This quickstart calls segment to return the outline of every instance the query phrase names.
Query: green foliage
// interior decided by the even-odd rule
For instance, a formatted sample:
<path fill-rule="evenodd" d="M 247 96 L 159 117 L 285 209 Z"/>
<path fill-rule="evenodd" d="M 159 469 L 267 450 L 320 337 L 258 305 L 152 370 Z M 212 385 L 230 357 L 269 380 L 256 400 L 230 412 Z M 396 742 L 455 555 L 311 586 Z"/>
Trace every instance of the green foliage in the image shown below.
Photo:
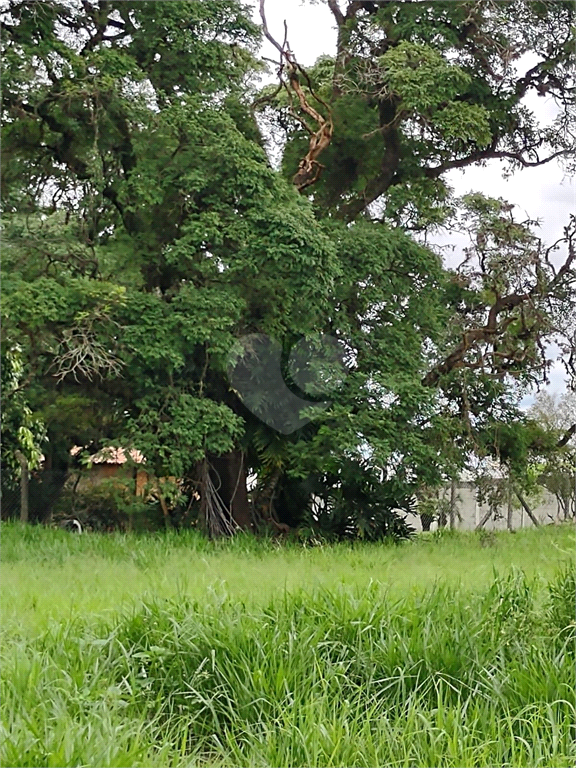
<path fill-rule="evenodd" d="M 1 466 L 2 484 L 8 487 L 14 487 L 21 475 L 21 463 L 19 456 L 26 459 L 30 471 L 39 467 L 42 457 L 42 450 L 46 435 L 44 423 L 31 411 L 22 380 L 25 372 L 21 348 L 3 343 L 1 349 L 1 368 L 2 410 L 1 426 L 2 432 L 2 461 Z"/>
<path fill-rule="evenodd" d="M 399 98 L 397 110 L 406 117 L 426 118 L 428 129 L 436 132 L 437 137 L 465 146 L 470 142 L 481 148 L 485 147 L 490 143 L 491 135 L 488 111 L 484 105 L 470 104 L 456 99 L 472 83 L 472 76 L 462 68 L 444 59 L 442 54 L 429 45 L 402 41 L 378 59 L 378 66 L 382 69 L 383 81 L 390 96 Z"/>
<path fill-rule="evenodd" d="M 576 621 L 574 607 L 576 603 L 576 576 L 573 569 L 566 568 L 557 574 L 556 578 L 549 584 L 549 601 L 548 606 L 551 625 L 562 645 L 567 641 L 566 648 L 569 651 L 575 652 L 576 630 Z"/>
<path fill-rule="evenodd" d="M 410 537 L 416 532 L 405 519 L 406 514 L 415 512 L 414 500 L 399 480 L 384 481 L 362 463 L 348 460 L 342 463 L 337 475 L 325 477 L 316 487 L 312 502 L 303 515 L 303 523 L 315 534 L 331 540 L 357 539 L 367 541 L 387 540 L 396 542 Z"/>
<path fill-rule="evenodd" d="M 187 476 L 192 462 L 199 461 L 209 452 L 221 455 L 233 449 L 236 440 L 243 434 L 242 420 L 226 405 L 207 398 L 198 398 L 186 393 L 176 393 L 166 388 L 134 402 L 134 415 L 127 419 L 125 429 L 145 456 L 149 458 L 158 476 L 168 475 Z"/>
<path fill-rule="evenodd" d="M 346 4 L 338 21 L 337 50 L 332 58 L 322 57 L 308 72 L 315 92 L 321 97 L 332 113 L 335 134 L 319 159 L 325 167 L 318 182 L 307 192 L 313 196 L 319 216 L 332 215 L 351 221 L 361 215 L 379 219 L 383 210 L 386 219 L 421 229 L 439 224 L 447 215 L 445 173 L 455 167 L 466 167 L 493 157 L 508 162 L 513 170 L 527 163 L 538 165 L 555 152 L 566 153 L 567 163 L 575 144 L 568 128 L 573 118 L 569 94 L 575 82 L 568 51 L 574 44 L 574 8 L 567 2 L 552 3 L 523 0 L 517 3 L 470 5 L 445 2 Z M 268 124 L 287 135 L 282 167 L 290 178 L 307 150 L 308 138 L 299 121 L 303 114 L 290 108 L 282 93 L 263 106 Z M 524 98 L 528 93 L 556 99 L 560 110 L 553 130 L 539 125 L 537 108 Z M 427 196 L 414 194 L 411 205 L 398 212 L 396 201 L 424 179 L 427 183 Z"/>
<path fill-rule="evenodd" d="M 331 221 L 327 226 L 337 244 L 341 273 L 347 277 L 338 283 L 334 296 L 334 307 L 327 330 L 341 340 L 345 349 L 346 373 L 338 390 L 330 394 L 331 406 L 316 416 L 312 425 L 298 433 L 287 446 L 287 470 L 295 477 L 316 479 L 316 494 L 323 495 L 322 487 L 335 505 L 342 505 L 342 516 L 337 525 L 343 531 L 351 514 L 358 521 L 369 511 L 359 512 L 368 499 L 361 487 L 366 482 L 372 488 L 374 507 L 408 511 L 407 500 L 420 483 L 439 483 L 456 458 L 446 447 L 453 428 L 438 409 L 435 393 L 422 385 L 422 376 L 428 363 L 426 348 L 440 338 L 445 317 L 442 296 L 445 277 L 438 258 L 399 230 L 361 221 L 347 227 Z M 345 477 L 348 465 L 354 467 L 355 480 L 345 492 Z M 339 482 L 347 499 L 337 501 Z M 383 521 L 375 527 L 385 536 L 386 526 Z M 378 497 L 380 482 L 385 500 Z M 327 513 L 322 523 L 330 528 Z"/>
<path fill-rule="evenodd" d="M 15 87 L 6 91 L 12 110 L 4 138 L 16 161 L 4 174 L 7 205 L 5 307 L 11 318 L 4 331 L 21 344 L 33 371 L 36 403 L 51 417 L 51 450 L 58 448 L 62 462 L 73 444 L 98 446 L 104 441 L 135 444 L 159 474 L 188 475 L 207 453 L 222 454 L 238 446 L 245 425 L 225 376 L 227 355 L 237 337 L 256 330 L 280 338 L 314 330 L 326 308 L 337 267 L 332 244 L 313 217 L 309 205 L 269 167 L 239 87 L 247 71 L 258 69 L 251 54 L 259 35 L 240 4 L 232 2 L 176 5 L 111 3 L 104 7 L 15 4 L 8 13 L 7 51 L 20 54 L 9 59 L 5 76 Z M 75 408 L 75 423 L 63 424 L 54 409 L 81 402 L 101 418 L 99 429 L 91 430 Z M 45 78 L 29 66 L 36 55 Z M 56 189 L 51 202 L 37 187 Z M 90 42 L 77 50 L 83 33 Z M 74 32 L 63 36 L 62 23 Z"/>
<path fill-rule="evenodd" d="M 63 516 L 72 516 L 78 519 L 85 529 L 100 531 L 123 530 L 134 528 L 137 530 L 147 523 L 146 517 L 150 518 L 152 509 L 150 504 L 142 497 L 134 496 L 134 480 L 130 478 L 113 478 L 103 480 L 93 487 L 84 489 L 71 495 L 69 491 L 65 493 L 56 506 L 54 512 L 54 519 L 58 520 Z"/>

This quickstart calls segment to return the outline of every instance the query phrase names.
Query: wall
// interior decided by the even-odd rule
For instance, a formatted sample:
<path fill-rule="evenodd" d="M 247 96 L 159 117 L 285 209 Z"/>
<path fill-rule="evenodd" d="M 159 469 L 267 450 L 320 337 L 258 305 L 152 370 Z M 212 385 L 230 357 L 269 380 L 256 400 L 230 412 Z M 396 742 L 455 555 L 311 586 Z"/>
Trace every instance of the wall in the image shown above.
<path fill-rule="evenodd" d="M 488 510 L 488 506 L 479 504 L 476 499 L 476 489 L 474 484 L 470 482 L 462 482 L 457 485 L 456 506 L 455 528 L 462 530 L 474 530 Z M 554 522 L 558 519 L 558 505 L 555 497 L 543 488 L 537 503 L 532 500 L 530 507 L 537 520 L 542 524 L 548 524 Z M 512 528 L 533 527 L 533 523 L 527 514 L 521 507 L 516 498 L 512 514 Z M 492 516 L 487 520 L 483 527 L 486 530 L 507 530 L 507 509 L 504 505 L 498 512 L 496 519 Z M 416 515 L 408 515 L 408 522 L 415 527 L 418 531 L 422 530 L 420 518 Z M 431 530 L 438 526 L 434 523 Z"/>
<path fill-rule="evenodd" d="M 89 470 L 83 472 L 77 486 L 77 491 L 81 492 L 90 489 L 106 480 L 117 478 L 122 481 L 130 480 L 135 481 L 134 489 L 138 495 L 142 494 L 144 487 L 149 479 L 148 475 L 144 470 L 138 469 L 135 477 L 133 466 L 129 468 L 121 465 L 109 464 L 94 464 Z M 72 472 L 67 486 L 72 488 L 78 476 Z"/>

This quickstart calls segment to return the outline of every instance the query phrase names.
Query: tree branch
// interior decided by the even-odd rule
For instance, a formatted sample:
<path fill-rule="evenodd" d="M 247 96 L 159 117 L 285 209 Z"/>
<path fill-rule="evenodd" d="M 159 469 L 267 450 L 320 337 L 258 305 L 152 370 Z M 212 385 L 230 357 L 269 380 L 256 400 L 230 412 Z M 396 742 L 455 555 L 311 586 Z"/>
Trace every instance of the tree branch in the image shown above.
<path fill-rule="evenodd" d="M 294 118 L 300 122 L 310 135 L 308 152 L 300 162 L 296 173 L 293 178 L 293 183 L 300 192 L 315 183 L 319 177 L 323 166 L 319 163 L 317 158 L 330 143 L 333 132 L 333 123 L 329 105 L 314 92 L 310 79 L 306 71 L 297 61 L 288 44 L 286 22 L 284 40 L 282 45 L 271 35 L 267 23 L 265 12 L 265 0 L 260 0 L 260 14 L 265 37 L 280 52 L 280 57 L 278 74 L 281 84 L 287 91 L 290 103 L 290 108 Z M 292 106 L 291 97 L 292 93 L 296 95 L 301 110 L 315 121 L 319 126 L 315 131 L 296 113 Z M 327 119 L 312 106 L 308 100 L 300 82 L 301 75 L 303 77 L 313 98 L 327 110 L 328 114 Z M 287 81 L 284 77 L 284 68 L 287 72 Z"/>
<path fill-rule="evenodd" d="M 565 433 L 558 441 L 556 445 L 557 448 L 561 448 L 565 446 L 576 433 L 576 423 L 571 425 L 571 426 Z"/>
<path fill-rule="evenodd" d="M 328 5 L 337 22 L 338 26 L 342 26 L 345 21 L 345 17 L 340 8 L 338 4 L 337 0 L 328 0 Z"/>
<path fill-rule="evenodd" d="M 510 311 L 536 299 L 546 299 L 552 297 L 554 290 L 558 288 L 571 271 L 576 259 L 575 241 L 576 237 L 576 218 L 572 217 L 570 225 L 566 227 L 563 241 L 567 244 L 568 254 L 563 264 L 547 283 L 542 284 L 542 273 L 537 271 L 538 276 L 535 283 L 528 291 L 520 293 L 516 292 L 497 298 L 490 308 L 485 325 L 464 331 L 461 342 L 446 358 L 431 369 L 422 380 L 422 385 L 427 387 L 436 386 L 442 376 L 458 368 L 465 367 L 469 368 L 482 367 L 485 359 L 482 355 L 479 361 L 467 363 L 465 357 L 468 351 L 475 345 L 482 342 L 494 342 L 498 336 L 502 336 L 512 322 L 512 318 L 499 325 L 498 318 L 505 311 Z M 497 357 L 512 363 L 519 361 L 514 350 L 506 352 L 494 350 L 492 354 L 493 360 Z M 529 338 L 534 332 L 538 332 L 538 323 L 525 331 Z M 511 367 L 499 363 L 499 370 L 503 372 Z M 547 259 L 548 250 L 543 257 Z"/>
<path fill-rule="evenodd" d="M 457 168 L 461 168 L 486 159 L 507 159 L 514 160 L 524 167 L 534 167 L 544 165 L 561 156 L 566 156 L 571 154 L 571 150 L 565 149 L 555 152 L 543 159 L 532 162 L 525 159 L 520 152 L 501 151 L 495 149 L 494 142 L 491 147 L 487 149 L 475 152 L 465 157 L 449 161 L 438 166 L 424 169 L 424 173 L 427 178 L 435 179 L 448 170 Z"/>

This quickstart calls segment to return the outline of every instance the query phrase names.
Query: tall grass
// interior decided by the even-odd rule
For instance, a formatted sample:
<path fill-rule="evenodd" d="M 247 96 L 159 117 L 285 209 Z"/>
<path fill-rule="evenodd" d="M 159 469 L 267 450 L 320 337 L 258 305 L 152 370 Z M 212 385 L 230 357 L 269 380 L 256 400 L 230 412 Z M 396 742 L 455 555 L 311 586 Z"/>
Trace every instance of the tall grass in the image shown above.
<path fill-rule="evenodd" d="M 107 567 L 117 574 L 151 575 L 155 587 L 145 596 L 140 590 L 128 601 L 122 583 L 108 593 L 113 613 L 92 612 L 87 593 L 66 616 L 62 604 L 49 620 L 31 621 L 29 606 L 20 606 L 29 623 L 17 626 L 15 596 L 7 597 L 9 619 L 4 628 L 2 676 L 3 739 L 1 763 L 7 766 L 385 766 L 565 767 L 574 765 L 575 681 L 573 532 L 567 528 L 498 536 L 488 548 L 476 536 L 432 537 L 401 547 L 370 546 L 303 549 L 247 540 L 213 545 L 193 536 L 147 537 L 63 536 L 58 532 L 4 528 L 2 551 L 11 572 L 10 590 L 26 593 L 26 581 L 38 571 L 73 589 L 75 569 L 93 584 Z M 187 559 L 214 575 L 219 587 L 206 580 L 173 588 L 173 567 Z M 48 606 L 39 602 L 34 611 L 44 613 Z"/>
<path fill-rule="evenodd" d="M 248 605 L 261 604 L 283 591 L 365 587 L 371 580 L 379 589 L 400 595 L 438 582 L 472 590 L 484 589 L 496 576 L 503 577 L 514 567 L 549 581 L 562 559 L 569 559 L 574 550 L 574 530 L 569 526 L 551 526 L 537 530 L 523 530 L 512 536 L 503 531 L 487 538 L 474 534 L 442 532 L 399 545 L 365 544 L 304 547 L 246 536 L 212 543 L 193 530 L 139 536 L 123 534 L 85 534 L 79 536 L 58 530 L 2 523 L 2 624 L 28 634 L 46 629 L 52 621 L 62 622 L 74 617 L 113 615 L 119 608 L 160 597 L 179 600 L 185 597 L 205 601 L 211 593 L 241 600 Z"/>

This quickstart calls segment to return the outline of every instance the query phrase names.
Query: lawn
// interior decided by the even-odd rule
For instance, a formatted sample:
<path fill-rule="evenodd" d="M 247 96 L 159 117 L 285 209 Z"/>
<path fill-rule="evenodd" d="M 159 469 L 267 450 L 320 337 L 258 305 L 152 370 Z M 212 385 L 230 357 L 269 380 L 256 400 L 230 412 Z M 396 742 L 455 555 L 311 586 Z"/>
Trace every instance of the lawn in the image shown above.
<path fill-rule="evenodd" d="M 574 765 L 574 558 L 575 536 L 571 526 L 554 526 L 508 534 L 431 534 L 400 545 L 366 544 L 306 547 L 240 537 L 232 541 L 208 542 L 193 531 L 145 536 L 82 534 L 2 523 L 2 766 L 404 766 L 427 768 L 446 766 L 568 767 Z"/>

